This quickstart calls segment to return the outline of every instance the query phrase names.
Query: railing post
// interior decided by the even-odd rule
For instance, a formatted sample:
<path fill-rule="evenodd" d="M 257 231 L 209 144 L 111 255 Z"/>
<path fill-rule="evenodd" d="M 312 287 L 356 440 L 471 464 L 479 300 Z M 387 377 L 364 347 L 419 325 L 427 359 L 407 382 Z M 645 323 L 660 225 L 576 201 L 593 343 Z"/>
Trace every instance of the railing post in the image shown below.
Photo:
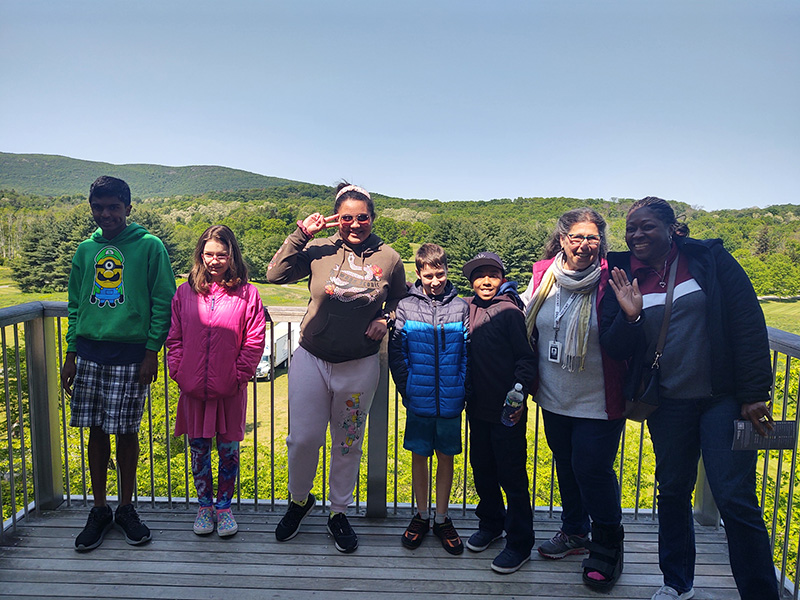
<path fill-rule="evenodd" d="M 31 424 L 31 448 L 33 460 L 34 494 L 37 509 L 52 510 L 63 502 L 64 495 L 58 403 L 58 370 L 55 333 L 55 317 L 39 317 L 25 322 L 24 331 L 25 337 Z"/>
<path fill-rule="evenodd" d="M 694 507 L 693 511 L 695 520 L 702 525 L 718 526 L 720 521 L 720 515 L 716 505 L 709 485 L 702 458 L 698 465 L 698 475 L 695 490 Z"/>
<path fill-rule="evenodd" d="M 389 393 L 388 344 L 387 335 L 382 341 L 379 355 L 380 361 L 380 374 L 378 386 L 371 406 L 368 419 L 367 486 L 367 500 L 366 513 L 367 517 L 382 518 L 387 516 L 388 419 Z"/>

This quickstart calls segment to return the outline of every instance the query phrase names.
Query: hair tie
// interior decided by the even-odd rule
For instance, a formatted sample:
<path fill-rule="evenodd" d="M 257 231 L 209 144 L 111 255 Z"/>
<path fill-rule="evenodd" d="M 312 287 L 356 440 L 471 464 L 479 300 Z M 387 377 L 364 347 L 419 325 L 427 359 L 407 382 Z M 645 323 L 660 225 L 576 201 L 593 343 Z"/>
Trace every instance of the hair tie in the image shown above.
<path fill-rule="evenodd" d="M 359 193 L 363 195 L 368 199 L 371 200 L 370 194 L 364 189 L 358 186 L 354 185 L 347 185 L 338 192 L 336 196 L 336 200 L 345 193 L 351 191 Z"/>

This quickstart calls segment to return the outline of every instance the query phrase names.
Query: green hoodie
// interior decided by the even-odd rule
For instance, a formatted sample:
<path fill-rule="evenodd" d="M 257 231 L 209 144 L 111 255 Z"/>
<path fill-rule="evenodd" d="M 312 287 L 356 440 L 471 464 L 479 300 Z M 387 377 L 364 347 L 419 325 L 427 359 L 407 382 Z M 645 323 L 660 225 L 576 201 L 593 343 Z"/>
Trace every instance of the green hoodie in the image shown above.
<path fill-rule="evenodd" d="M 168 255 L 160 239 L 133 222 L 112 240 L 105 239 L 100 228 L 91 237 L 80 244 L 73 258 L 68 290 L 68 311 L 67 352 L 75 352 L 77 335 L 90 340 L 146 344 L 146 349 L 158 352 L 162 346 L 169 330 L 171 314 L 171 302 L 176 286 Z"/>

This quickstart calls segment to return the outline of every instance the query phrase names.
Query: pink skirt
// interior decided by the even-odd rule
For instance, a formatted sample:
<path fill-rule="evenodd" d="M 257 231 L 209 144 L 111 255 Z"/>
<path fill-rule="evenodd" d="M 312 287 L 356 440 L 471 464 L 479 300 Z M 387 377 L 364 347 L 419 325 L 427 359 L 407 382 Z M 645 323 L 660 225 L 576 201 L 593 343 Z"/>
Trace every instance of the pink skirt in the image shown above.
<path fill-rule="evenodd" d="M 187 396 L 181 392 L 178 402 L 174 435 L 187 434 L 190 439 L 197 438 L 214 438 L 219 432 L 229 441 L 242 441 L 244 437 L 247 402 L 247 387 L 245 384 L 236 395 L 216 400 L 202 400 Z"/>

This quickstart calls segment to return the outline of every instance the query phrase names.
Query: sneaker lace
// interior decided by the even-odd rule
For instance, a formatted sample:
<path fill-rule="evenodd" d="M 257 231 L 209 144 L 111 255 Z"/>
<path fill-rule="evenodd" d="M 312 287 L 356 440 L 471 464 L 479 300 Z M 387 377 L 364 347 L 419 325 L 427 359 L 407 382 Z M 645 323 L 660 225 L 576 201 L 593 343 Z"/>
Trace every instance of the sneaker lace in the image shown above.
<path fill-rule="evenodd" d="M 441 533 L 446 539 L 451 540 L 455 540 L 459 537 L 452 522 L 453 521 L 448 520 L 441 524 L 438 528 Z"/>
<path fill-rule="evenodd" d="M 330 524 L 335 536 L 342 535 L 348 536 L 354 533 L 345 515 L 343 514 L 336 514 L 331 520 Z"/>
<path fill-rule="evenodd" d="M 415 534 L 421 534 L 427 532 L 426 522 L 420 518 L 413 518 L 407 529 L 410 533 Z"/>

